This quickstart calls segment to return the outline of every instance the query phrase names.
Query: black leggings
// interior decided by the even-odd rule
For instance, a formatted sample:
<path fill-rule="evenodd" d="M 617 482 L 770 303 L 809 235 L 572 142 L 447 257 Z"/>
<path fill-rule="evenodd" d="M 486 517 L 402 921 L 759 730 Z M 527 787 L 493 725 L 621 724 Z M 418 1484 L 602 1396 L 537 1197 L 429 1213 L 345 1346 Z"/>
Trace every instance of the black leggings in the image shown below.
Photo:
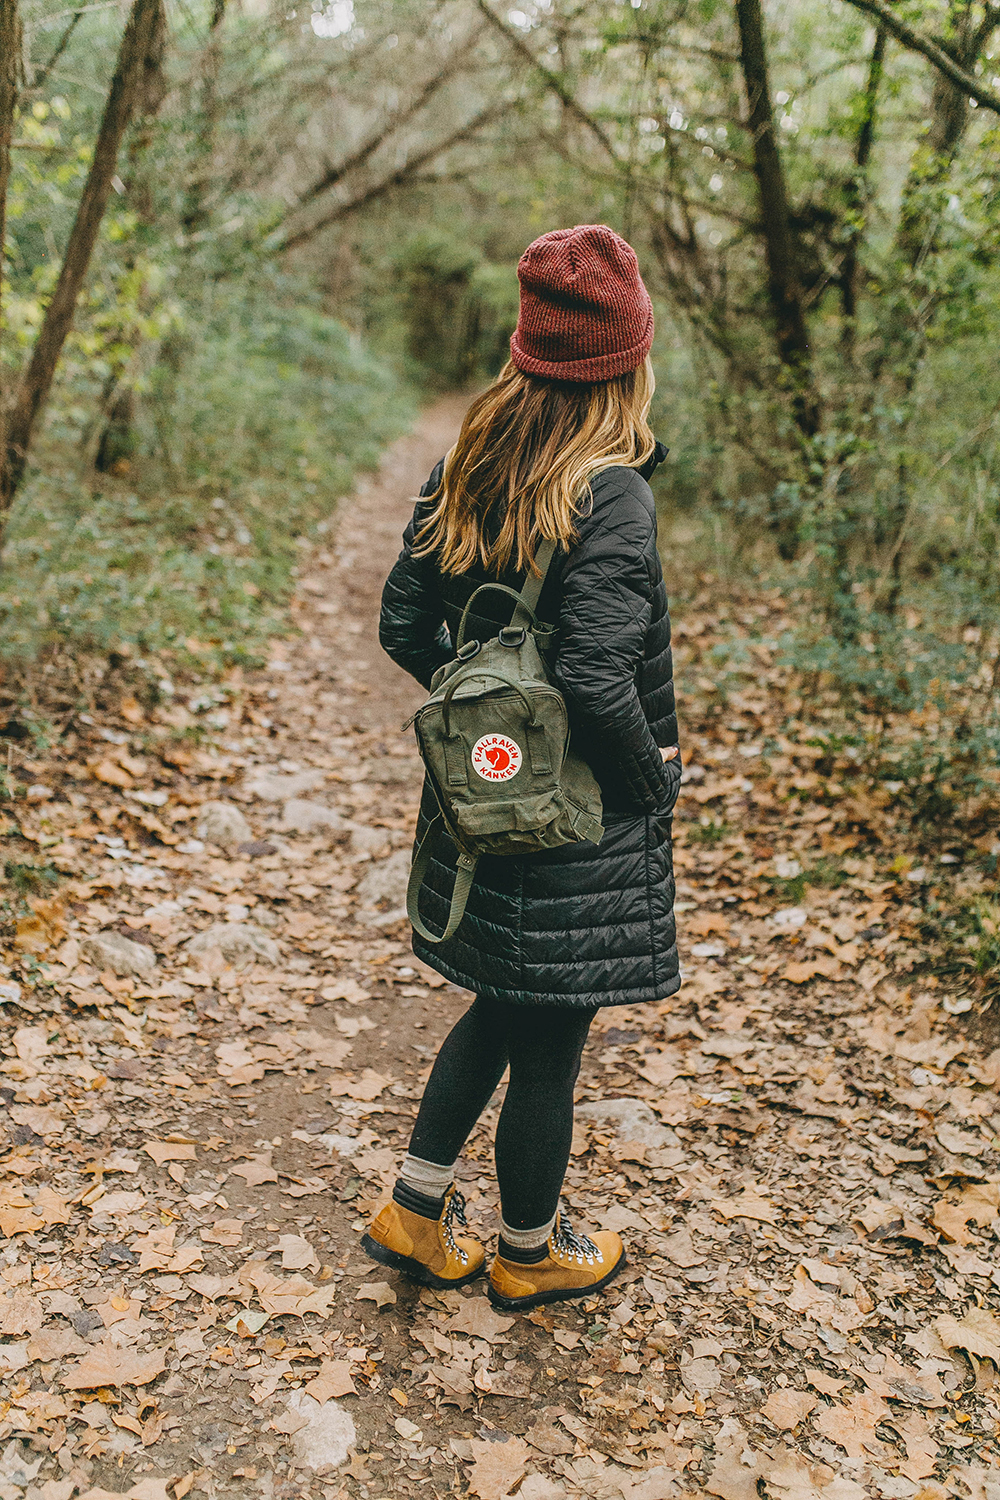
<path fill-rule="evenodd" d="M 511 1078 L 496 1130 L 495 1157 L 504 1224 L 520 1231 L 545 1225 L 556 1211 L 572 1144 L 574 1088 L 589 1027 L 597 1011 L 558 1006 L 520 1005 L 477 998 L 442 1044 L 426 1086 L 409 1147 L 411 1155 L 446 1166 L 455 1160 L 509 1065 Z"/>

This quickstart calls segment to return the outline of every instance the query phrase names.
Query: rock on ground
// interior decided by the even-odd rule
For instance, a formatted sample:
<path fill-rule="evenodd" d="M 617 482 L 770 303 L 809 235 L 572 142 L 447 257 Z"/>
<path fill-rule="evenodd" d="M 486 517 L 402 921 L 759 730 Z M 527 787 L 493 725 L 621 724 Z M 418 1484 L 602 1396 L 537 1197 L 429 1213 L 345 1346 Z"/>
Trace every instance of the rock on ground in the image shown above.
<path fill-rule="evenodd" d="M 321 1406 L 315 1399 L 297 1390 L 291 1396 L 288 1403 L 290 1409 L 308 1418 L 307 1425 L 298 1429 L 292 1436 L 291 1443 L 297 1464 L 305 1468 L 318 1469 L 328 1466 L 338 1467 L 347 1460 L 349 1451 L 356 1441 L 356 1431 L 354 1422 L 348 1411 L 332 1399 Z"/>
<path fill-rule="evenodd" d="M 309 834 L 323 828 L 338 829 L 343 826 L 343 819 L 337 812 L 322 804 L 298 798 L 291 798 L 285 804 L 280 826 L 282 831 Z"/>
<path fill-rule="evenodd" d="M 410 850 L 401 849 L 384 859 L 376 861 L 357 884 L 357 893 L 364 907 L 372 908 L 382 901 L 388 901 L 393 908 L 401 908 L 405 903 L 410 864 Z"/>
<path fill-rule="evenodd" d="M 650 1106 L 641 1100 L 630 1098 L 618 1098 L 581 1104 L 576 1107 L 577 1118 L 602 1126 L 613 1128 L 617 1139 L 656 1148 L 680 1144 L 675 1132 L 660 1124 Z"/>
<path fill-rule="evenodd" d="M 391 846 L 390 835 L 388 829 L 360 824 L 353 824 L 350 829 L 350 847 L 353 854 L 372 858 L 376 860 L 384 857 L 390 852 Z"/>
<path fill-rule="evenodd" d="M 218 952 L 226 962 L 235 966 L 242 966 L 256 958 L 270 964 L 277 964 L 280 958 L 280 949 L 278 943 L 252 922 L 238 923 L 215 923 L 189 941 L 186 946 L 187 953 L 192 957 L 201 957 L 213 952 Z"/>
<path fill-rule="evenodd" d="M 252 776 L 244 785 L 244 791 L 262 800 L 280 801 L 301 796 L 301 794 L 315 789 L 324 783 L 325 775 L 322 770 L 309 770 L 293 774 L 284 774 L 261 771 Z"/>
<path fill-rule="evenodd" d="M 157 971 L 157 957 L 150 946 L 133 941 L 114 931 L 100 931 L 87 939 L 81 946 L 81 956 L 103 970 L 110 970 L 119 977 L 149 977 Z"/>
<path fill-rule="evenodd" d="M 222 800 L 215 800 L 204 803 L 197 821 L 196 830 L 198 838 L 218 845 L 223 848 L 253 840 L 253 832 L 243 813 L 233 803 Z"/>

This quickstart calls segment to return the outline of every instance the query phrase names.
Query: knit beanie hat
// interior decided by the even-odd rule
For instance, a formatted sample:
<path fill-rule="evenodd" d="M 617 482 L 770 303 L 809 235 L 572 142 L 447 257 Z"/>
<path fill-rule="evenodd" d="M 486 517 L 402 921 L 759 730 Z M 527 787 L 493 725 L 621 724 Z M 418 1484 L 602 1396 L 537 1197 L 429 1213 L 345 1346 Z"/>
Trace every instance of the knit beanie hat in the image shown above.
<path fill-rule="evenodd" d="M 644 361 L 653 341 L 653 311 L 650 297 L 642 281 L 635 252 L 627 242 L 605 225 L 583 225 L 547 233 L 528 246 L 519 263 L 520 307 L 517 328 L 511 339 L 511 360 L 522 372 L 545 378 L 584 383 L 605 381 L 635 369 Z"/>

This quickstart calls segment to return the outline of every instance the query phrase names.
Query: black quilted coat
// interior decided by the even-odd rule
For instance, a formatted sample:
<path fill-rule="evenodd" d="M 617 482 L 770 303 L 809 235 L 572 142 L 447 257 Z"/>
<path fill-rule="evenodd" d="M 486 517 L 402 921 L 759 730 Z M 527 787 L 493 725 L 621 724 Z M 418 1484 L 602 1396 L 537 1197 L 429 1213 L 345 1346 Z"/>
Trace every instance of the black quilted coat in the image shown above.
<path fill-rule="evenodd" d="M 593 505 L 578 524 L 578 539 L 568 552 L 556 552 L 543 590 L 537 614 L 560 628 L 551 673 L 567 702 L 574 746 L 590 764 L 602 788 L 605 833 L 600 844 L 578 843 L 522 857 L 482 857 L 462 924 L 448 943 L 435 947 L 414 934 L 414 951 L 423 961 L 458 985 L 495 1000 L 591 1007 L 658 1000 L 675 993 L 680 983 L 673 911 L 671 820 L 681 774 L 680 758 L 664 764 L 658 747 L 678 744 L 666 593 L 657 549 L 654 501 L 647 480 L 666 452 L 661 445 L 642 471 L 611 467 L 593 480 Z M 387 653 L 426 688 L 435 669 L 451 659 L 461 613 L 469 595 L 488 577 L 477 570 L 459 577 L 442 575 L 432 557 L 415 558 L 412 543 L 431 506 L 419 500 L 382 598 L 380 640 Z M 440 932 L 446 919 L 455 866 L 443 856 L 430 864 L 421 899 L 422 915 Z M 466 638 L 488 639 L 511 618 L 511 602 L 492 592 L 478 601 Z M 433 792 L 425 785 L 418 835 L 436 810 Z M 440 480 L 440 464 L 420 494 L 431 495 Z M 524 579 L 510 574 L 499 580 L 518 589 Z"/>

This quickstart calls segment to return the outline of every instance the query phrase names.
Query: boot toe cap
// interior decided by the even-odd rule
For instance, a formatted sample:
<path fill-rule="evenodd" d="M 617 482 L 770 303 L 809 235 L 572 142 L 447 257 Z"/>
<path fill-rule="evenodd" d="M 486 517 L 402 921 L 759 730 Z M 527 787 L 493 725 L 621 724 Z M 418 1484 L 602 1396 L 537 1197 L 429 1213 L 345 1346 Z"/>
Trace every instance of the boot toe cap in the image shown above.
<path fill-rule="evenodd" d="M 603 1274 L 617 1264 L 624 1254 L 624 1247 L 623 1242 L 619 1234 L 613 1231 L 598 1231 L 588 1236 L 597 1247 L 600 1259 Z"/>

